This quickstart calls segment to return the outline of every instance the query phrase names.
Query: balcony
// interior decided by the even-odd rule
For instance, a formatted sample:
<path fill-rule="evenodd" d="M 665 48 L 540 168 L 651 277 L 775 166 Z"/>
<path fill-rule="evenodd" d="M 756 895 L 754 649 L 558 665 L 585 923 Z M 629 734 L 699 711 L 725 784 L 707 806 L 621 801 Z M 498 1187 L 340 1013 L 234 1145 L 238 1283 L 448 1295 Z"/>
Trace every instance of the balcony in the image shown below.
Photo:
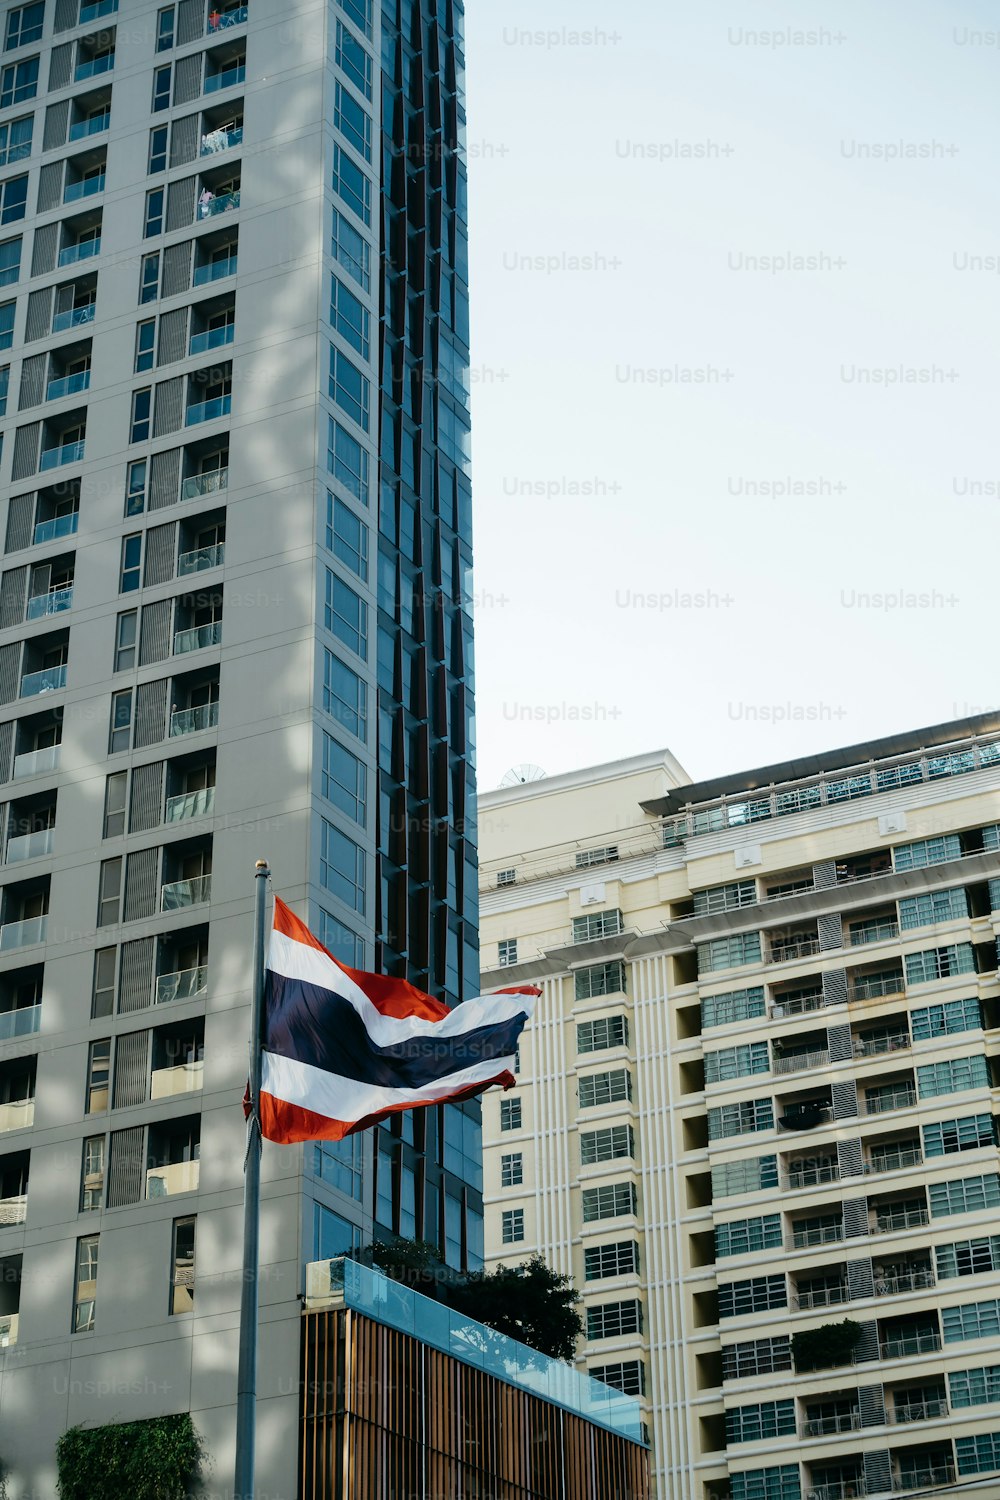
<path fill-rule="evenodd" d="M 198 732 L 217 727 L 219 714 L 219 704 L 217 700 L 209 703 L 186 709 L 178 709 L 171 712 L 169 726 L 169 738 Z"/>
<path fill-rule="evenodd" d="M 787 1074 L 812 1068 L 829 1065 L 831 1059 L 829 1050 L 824 1048 L 806 1052 L 788 1054 L 781 1056 L 775 1055 L 773 1059 L 772 1070 L 774 1074 Z"/>
<path fill-rule="evenodd" d="M 898 1335 L 885 1338 L 880 1344 L 880 1358 L 891 1359 L 938 1351 L 942 1348 L 940 1334 L 935 1332 L 924 1332 L 904 1335 Z"/>
<path fill-rule="evenodd" d="M 770 1014 L 773 1019 L 780 1019 L 791 1016 L 820 1010 L 825 1007 L 825 999 L 822 989 L 820 988 L 814 991 L 785 998 L 777 995 L 770 1009 Z"/>
<path fill-rule="evenodd" d="M 0 952 L 44 942 L 46 936 L 47 914 L 19 921 L 7 923 L 0 927 Z"/>
<path fill-rule="evenodd" d="M 27 1128 L 33 1124 L 35 1100 L 31 1098 L 0 1105 L 0 1133 Z"/>
<path fill-rule="evenodd" d="M 110 107 L 103 112 L 71 125 L 69 132 L 69 142 L 87 138 L 97 133 L 101 133 L 109 128 L 110 120 Z"/>
<path fill-rule="evenodd" d="M 6 1041 L 16 1038 L 36 1034 L 40 1027 L 41 1003 L 0 1012 L 0 1041 Z M 10 947 L 16 946 L 11 942 Z"/>
<path fill-rule="evenodd" d="M 246 74 L 245 62 L 241 62 L 217 73 L 208 75 L 205 79 L 203 92 L 208 93 L 219 91 L 245 82 Z"/>
<path fill-rule="evenodd" d="M 876 1219 L 871 1231 L 877 1234 L 890 1233 L 911 1228 L 926 1226 L 929 1222 L 929 1213 L 927 1207 L 922 1205 L 885 1211 L 876 1211 Z"/>
<path fill-rule="evenodd" d="M 175 823 L 184 820 L 208 815 L 214 809 L 215 793 L 215 786 L 210 786 L 198 790 L 169 797 L 166 802 L 165 811 L 165 823 Z"/>
<path fill-rule="evenodd" d="M 856 1408 L 848 1413 L 836 1413 L 826 1416 L 805 1421 L 800 1428 L 800 1435 L 804 1438 L 815 1438 L 848 1431 L 860 1430 L 861 1426 L 860 1411 Z"/>
<path fill-rule="evenodd" d="M 854 1054 L 858 1058 L 884 1055 L 904 1050 L 909 1050 L 912 1046 L 912 1041 L 908 1032 L 903 1031 L 892 1035 L 866 1040 L 855 1039 L 853 1046 Z"/>
<path fill-rule="evenodd" d="M 243 138 L 243 127 L 239 126 L 231 130 L 219 129 L 211 131 L 201 137 L 200 156 L 207 156 L 231 149 L 242 144 Z"/>
<path fill-rule="evenodd" d="M 113 51 L 89 59 L 76 65 L 74 73 L 74 81 L 79 82 L 89 78 L 101 75 L 113 69 L 115 60 L 115 55 Z"/>
<path fill-rule="evenodd" d="M 63 688 L 66 684 L 67 664 L 63 663 L 57 666 L 26 674 L 21 680 L 20 693 L 21 698 L 39 695 Z"/>
<path fill-rule="evenodd" d="M 207 23 L 206 30 L 209 34 L 215 34 L 222 30 L 245 23 L 248 17 L 248 5 L 243 5 L 222 13 L 213 12 Z"/>
<path fill-rule="evenodd" d="M 897 938 L 899 934 L 898 922 L 891 919 L 880 919 L 867 922 L 860 923 L 850 928 L 850 945 L 855 947 Z"/>
<path fill-rule="evenodd" d="M 60 250 L 58 258 L 58 266 L 63 267 L 94 256 L 99 255 L 101 248 L 101 237 L 98 236 L 67 246 Z"/>
<path fill-rule="evenodd" d="M 55 744 L 14 756 L 13 767 L 13 779 L 20 779 L 53 771 L 58 769 L 61 749 L 61 744 Z"/>
<path fill-rule="evenodd" d="M 800 1311 L 843 1304 L 850 1299 L 850 1291 L 846 1282 L 836 1285 L 805 1289 L 794 1296 L 794 1304 Z"/>
<path fill-rule="evenodd" d="M 856 1497 L 865 1497 L 868 1493 L 866 1484 L 862 1476 L 859 1474 L 851 1479 L 844 1479 L 816 1484 L 809 1484 L 807 1492 L 810 1500 L 856 1500 Z"/>
<path fill-rule="evenodd" d="M 170 1163 L 148 1169 L 146 1173 L 146 1198 L 150 1200 L 197 1191 L 199 1176 L 199 1160 Z"/>
<path fill-rule="evenodd" d="M 794 1189 L 840 1181 L 840 1171 L 838 1162 L 830 1161 L 829 1162 L 811 1163 L 798 1167 L 789 1169 L 785 1178 L 785 1186 Z"/>
<path fill-rule="evenodd" d="M 818 937 L 810 935 L 799 935 L 784 939 L 772 939 L 770 946 L 769 961 L 773 963 L 782 962 L 814 955 L 821 951 Z"/>
<path fill-rule="evenodd" d="M 848 1000 L 869 1000 L 902 995 L 904 991 L 903 974 L 901 970 L 886 974 L 858 977 L 848 988 Z"/>
<path fill-rule="evenodd" d="M 939 1418 L 949 1414 L 949 1405 L 944 1397 L 927 1401 L 896 1404 L 893 1411 L 889 1416 L 889 1420 L 896 1424 L 906 1424 Z"/>
<path fill-rule="evenodd" d="M 231 344 L 234 340 L 235 326 L 233 322 L 228 324 L 191 335 L 189 343 L 189 355 L 193 355 L 203 353 L 210 349 L 220 347 Z"/>
<path fill-rule="evenodd" d="M 6 858 L 7 864 L 45 856 L 52 853 L 54 842 L 54 826 L 10 838 L 7 843 Z"/>
<path fill-rule="evenodd" d="M 865 1173 L 878 1173 L 899 1170 L 922 1164 L 923 1154 L 920 1146 L 906 1146 L 872 1153 L 871 1157 L 865 1164 Z"/>
<path fill-rule="evenodd" d="M 34 527 L 33 542 L 37 545 L 75 534 L 78 528 L 79 512 L 75 511 L 38 522 Z"/>
<path fill-rule="evenodd" d="M 792 1235 L 785 1240 L 787 1248 L 805 1248 L 830 1243 L 842 1242 L 845 1238 L 842 1220 L 835 1223 L 814 1227 L 798 1227 L 793 1225 Z"/>
<path fill-rule="evenodd" d="M 31 597 L 27 603 L 25 620 L 30 621 L 56 614 L 72 608 L 73 588 L 72 584 L 65 587 Z"/>
<path fill-rule="evenodd" d="M 189 477 L 182 482 L 180 495 L 181 501 L 188 501 L 225 490 L 228 486 L 228 468 L 224 467 Z"/>
<path fill-rule="evenodd" d="M 221 643 L 222 627 L 221 619 L 176 632 L 174 637 L 173 654 L 183 654 L 217 645 Z"/>
<path fill-rule="evenodd" d="M 893 1481 L 893 1492 L 905 1492 L 955 1484 L 956 1480 L 956 1470 L 953 1464 L 946 1462 L 919 1469 L 909 1469 L 895 1477 Z"/>
<path fill-rule="evenodd" d="M 162 1004 L 199 997 L 207 992 L 207 965 L 156 976 L 154 1004 Z"/>
<path fill-rule="evenodd" d="M 195 905 L 207 903 L 211 896 L 212 878 L 210 874 L 190 879 L 180 880 L 166 884 L 161 887 L 160 911 L 183 910 Z"/>
<path fill-rule="evenodd" d="M 19 1313 L 0 1315 L 0 1349 L 16 1345 L 18 1336 Z"/>
<path fill-rule="evenodd" d="M 85 442 L 80 440 L 47 449 L 42 451 L 39 464 L 40 470 L 45 471 L 65 464 L 83 461 L 84 456 Z"/>
<path fill-rule="evenodd" d="M 877 1114 L 907 1108 L 915 1104 L 917 1099 L 915 1086 L 908 1082 L 867 1094 L 863 1103 L 863 1112 L 868 1115 Z"/>
<path fill-rule="evenodd" d="M 26 1217 L 26 1193 L 8 1198 L 0 1198 L 0 1227 L 7 1227 L 23 1223 Z"/>
<path fill-rule="evenodd" d="M 151 1099 L 167 1098 L 202 1088 L 204 1065 L 202 1060 L 153 1070 L 151 1077 Z M 177 1165 L 197 1166 L 197 1163 L 176 1164 Z M 186 1191 L 191 1189 L 176 1189 L 172 1191 Z M 151 1196 L 147 1189 L 147 1196 Z"/>
<path fill-rule="evenodd" d="M 231 393 L 222 396 L 188 405 L 186 412 L 186 425 L 192 425 L 217 419 L 229 415 L 231 410 Z"/>
<path fill-rule="evenodd" d="M 89 389 L 90 383 L 90 369 L 75 372 L 66 376 L 49 381 L 46 391 L 46 400 L 57 400 Z"/>
<path fill-rule="evenodd" d="M 195 268 L 193 278 L 193 286 L 199 286 L 236 274 L 238 266 L 238 254 L 233 254 L 225 259 L 209 262 Z"/>
<path fill-rule="evenodd" d="M 875 1277 L 875 1297 L 898 1295 L 932 1288 L 936 1283 L 936 1277 L 930 1269 L 912 1269 Z"/>
<path fill-rule="evenodd" d="M 93 322 L 95 315 L 96 303 L 92 302 L 81 306 L 65 310 L 54 315 L 51 328 L 52 334 L 83 326 Z"/>
<path fill-rule="evenodd" d="M 179 555 L 177 567 L 177 575 L 182 576 L 219 567 L 224 563 L 225 543 L 219 543 L 214 545 L 192 550 Z"/>
<path fill-rule="evenodd" d="M 105 188 L 106 176 L 104 171 L 91 176 L 67 183 L 64 188 L 63 203 L 69 203 L 90 196 L 95 196 L 103 192 Z"/>

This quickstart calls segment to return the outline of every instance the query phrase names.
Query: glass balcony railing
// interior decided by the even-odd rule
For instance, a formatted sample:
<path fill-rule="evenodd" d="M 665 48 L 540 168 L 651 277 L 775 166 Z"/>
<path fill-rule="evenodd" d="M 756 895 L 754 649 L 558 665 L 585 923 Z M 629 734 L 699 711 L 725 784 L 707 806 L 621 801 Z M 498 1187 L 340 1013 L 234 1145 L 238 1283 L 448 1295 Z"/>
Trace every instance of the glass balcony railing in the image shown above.
<path fill-rule="evenodd" d="M 92 302 L 82 306 L 69 309 L 56 313 L 53 318 L 51 331 L 55 333 L 64 331 L 90 323 L 94 320 L 96 304 Z"/>
<path fill-rule="evenodd" d="M 202 136 L 200 154 L 204 156 L 214 154 L 231 149 L 241 144 L 243 139 L 243 127 L 239 126 L 229 130 L 220 129 L 209 132 Z"/>
<path fill-rule="evenodd" d="M 182 576 L 219 567 L 223 564 L 225 551 L 225 543 L 220 543 L 215 545 L 192 550 L 181 554 L 178 559 L 177 572 L 178 576 Z"/>
<path fill-rule="evenodd" d="M 0 1315 L 0 1349 L 16 1345 L 18 1336 L 19 1313 Z"/>
<path fill-rule="evenodd" d="M 221 13 L 215 11 L 209 16 L 206 29 L 210 35 L 220 31 L 246 22 L 248 17 L 248 8 L 245 4 Z"/>
<path fill-rule="evenodd" d="M 208 815 L 214 809 L 215 793 L 215 786 L 209 786 L 198 790 L 169 797 L 165 805 L 165 822 L 172 823 Z"/>
<path fill-rule="evenodd" d="M 0 1198 L 0 1226 L 4 1227 L 23 1223 L 26 1217 L 26 1195 L 22 1194 L 6 1198 Z"/>
<path fill-rule="evenodd" d="M 154 1004 L 160 1004 L 199 997 L 207 992 L 207 964 L 189 969 L 156 976 L 154 995 Z"/>
<path fill-rule="evenodd" d="M 169 911 L 182 910 L 192 906 L 206 903 L 210 900 L 212 879 L 211 874 L 191 879 L 175 881 L 161 886 L 161 911 Z"/>
<path fill-rule="evenodd" d="M 46 520 L 38 522 L 34 528 L 33 539 L 34 544 L 39 544 L 75 534 L 78 528 L 79 512 L 72 512 Z"/>
<path fill-rule="evenodd" d="M 206 202 L 199 202 L 199 217 L 204 218 L 226 212 L 240 207 L 240 189 L 238 188 L 228 193 L 219 195 Z"/>
<path fill-rule="evenodd" d="M 204 93 L 215 92 L 245 82 L 246 72 L 245 63 L 241 62 L 217 73 L 208 75 L 205 80 L 204 87 Z"/>
<path fill-rule="evenodd" d="M 104 112 L 71 125 L 69 132 L 69 140 L 73 141 L 86 138 L 95 134 L 101 133 L 109 128 L 110 118 L 110 108 Z"/>
<path fill-rule="evenodd" d="M 228 324 L 191 335 L 189 343 L 189 355 L 199 354 L 209 349 L 224 346 L 233 342 L 235 329 L 234 322 Z"/>
<path fill-rule="evenodd" d="M 47 922 L 47 915 L 43 915 L 0 926 L 0 951 L 37 944 L 45 941 Z"/>
<path fill-rule="evenodd" d="M 174 637 L 173 650 L 174 654 L 182 654 L 216 645 L 221 642 L 222 623 L 220 619 L 213 622 L 177 632 Z"/>
<path fill-rule="evenodd" d="M 82 461 L 84 456 L 85 442 L 81 440 L 42 450 L 39 467 L 44 471 L 69 463 Z"/>
<path fill-rule="evenodd" d="M 46 399 L 55 400 L 87 390 L 90 384 L 90 369 L 76 372 L 49 382 L 46 391 Z"/>
<path fill-rule="evenodd" d="M 15 756 L 13 764 L 13 779 L 20 779 L 50 772 L 58 768 L 61 750 L 61 744 L 55 744 L 20 754 Z"/>
<path fill-rule="evenodd" d="M 36 1034 L 40 1027 L 41 1003 L 0 1013 L 0 1041 L 6 1041 L 16 1038 Z"/>
<path fill-rule="evenodd" d="M 194 267 L 193 284 L 197 286 L 201 285 L 236 274 L 238 266 L 238 255 L 234 254 L 222 260 L 214 261 Z"/>
<path fill-rule="evenodd" d="M 181 501 L 188 501 L 227 489 L 228 485 L 228 468 L 224 467 L 186 478 L 182 483 L 180 495 Z"/>
<path fill-rule="evenodd" d="M 146 1199 L 156 1199 L 197 1190 L 199 1177 L 199 1160 L 171 1163 L 148 1169 L 146 1173 Z"/>
<path fill-rule="evenodd" d="M 203 1061 L 199 1060 L 166 1068 L 154 1069 L 151 1074 L 151 1087 L 150 1094 L 152 1099 L 166 1098 L 202 1088 L 204 1065 Z"/>
<path fill-rule="evenodd" d="M 20 697 L 28 697 L 46 693 L 63 688 L 66 682 L 67 663 L 26 674 L 21 680 Z"/>
<path fill-rule="evenodd" d="M 96 195 L 104 191 L 106 178 L 104 172 L 96 175 L 73 182 L 67 183 L 64 190 L 63 201 L 67 203 L 89 196 Z"/>
<path fill-rule="evenodd" d="M 85 3 L 81 4 L 79 18 L 79 24 L 84 24 L 105 15 L 116 13 L 118 9 L 118 0 L 85 0 Z"/>
<path fill-rule="evenodd" d="M 218 726 L 219 705 L 217 701 L 185 709 L 177 709 L 171 713 L 169 727 L 169 738 L 203 731 Z"/>
<path fill-rule="evenodd" d="M 74 589 L 72 584 L 68 586 L 29 598 L 26 613 L 26 620 L 33 620 L 66 611 L 72 607 Z"/>
<path fill-rule="evenodd" d="M 0 1104 L 0 1134 L 13 1130 L 29 1128 L 33 1123 L 35 1102 L 33 1098 L 14 1101 L 4 1104 Z"/>
<path fill-rule="evenodd" d="M 32 858 L 40 857 L 51 854 L 54 843 L 54 826 L 7 839 L 6 863 L 10 864 Z"/>
<path fill-rule="evenodd" d="M 192 425 L 213 420 L 229 415 L 231 410 L 231 395 L 227 394 L 223 396 L 188 405 L 186 412 L 186 425 Z"/>
<path fill-rule="evenodd" d="M 66 246 L 59 252 L 58 265 L 62 267 L 98 255 L 101 248 L 101 237 L 99 236 Z"/>
<path fill-rule="evenodd" d="M 88 78 L 95 77 L 112 70 L 114 66 L 115 56 L 114 51 L 87 60 L 77 64 L 74 74 L 74 81 L 78 82 Z"/>

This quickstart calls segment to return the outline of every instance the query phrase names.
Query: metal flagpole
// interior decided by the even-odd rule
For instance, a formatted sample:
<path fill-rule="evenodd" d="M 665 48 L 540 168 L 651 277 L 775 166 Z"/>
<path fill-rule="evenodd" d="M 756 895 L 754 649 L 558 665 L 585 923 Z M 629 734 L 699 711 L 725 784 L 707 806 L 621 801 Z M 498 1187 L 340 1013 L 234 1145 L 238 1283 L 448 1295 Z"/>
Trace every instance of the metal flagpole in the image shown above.
<path fill-rule="evenodd" d="M 243 1254 L 238 1368 L 234 1500 L 254 1500 L 256 1391 L 261 1134 L 259 1115 L 259 1098 L 261 1082 L 261 1043 L 263 1023 L 265 972 L 265 926 L 267 881 L 270 873 L 267 861 L 261 859 L 255 865 L 255 909 L 253 955 L 253 980 L 249 1048 L 250 1054 L 249 1085 L 250 1115 L 247 1122 L 247 1149 L 245 1165 Z"/>

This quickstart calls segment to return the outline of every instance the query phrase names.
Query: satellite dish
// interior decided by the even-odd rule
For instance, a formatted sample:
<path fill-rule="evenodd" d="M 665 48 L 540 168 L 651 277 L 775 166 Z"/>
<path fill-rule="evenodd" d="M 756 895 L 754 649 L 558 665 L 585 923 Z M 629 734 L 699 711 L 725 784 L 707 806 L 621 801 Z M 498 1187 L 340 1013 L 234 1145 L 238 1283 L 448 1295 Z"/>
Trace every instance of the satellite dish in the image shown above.
<path fill-rule="evenodd" d="M 530 763 L 524 763 L 512 768 L 505 773 L 499 784 L 501 789 L 537 781 L 545 778 L 546 772 L 538 766 Z"/>

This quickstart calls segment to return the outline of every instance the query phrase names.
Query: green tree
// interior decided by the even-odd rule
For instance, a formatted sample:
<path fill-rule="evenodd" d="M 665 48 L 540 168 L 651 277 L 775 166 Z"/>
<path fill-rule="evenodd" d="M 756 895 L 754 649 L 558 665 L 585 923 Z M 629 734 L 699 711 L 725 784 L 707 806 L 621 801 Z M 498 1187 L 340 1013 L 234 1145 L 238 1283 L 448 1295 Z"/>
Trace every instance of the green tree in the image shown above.
<path fill-rule="evenodd" d="M 576 1341 L 584 1327 L 577 1308 L 579 1296 L 569 1277 L 556 1272 L 538 1255 L 512 1267 L 502 1266 L 492 1271 L 474 1272 L 449 1290 L 448 1301 L 457 1310 L 551 1358 L 569 1360 L 574 1357 Z"/>

